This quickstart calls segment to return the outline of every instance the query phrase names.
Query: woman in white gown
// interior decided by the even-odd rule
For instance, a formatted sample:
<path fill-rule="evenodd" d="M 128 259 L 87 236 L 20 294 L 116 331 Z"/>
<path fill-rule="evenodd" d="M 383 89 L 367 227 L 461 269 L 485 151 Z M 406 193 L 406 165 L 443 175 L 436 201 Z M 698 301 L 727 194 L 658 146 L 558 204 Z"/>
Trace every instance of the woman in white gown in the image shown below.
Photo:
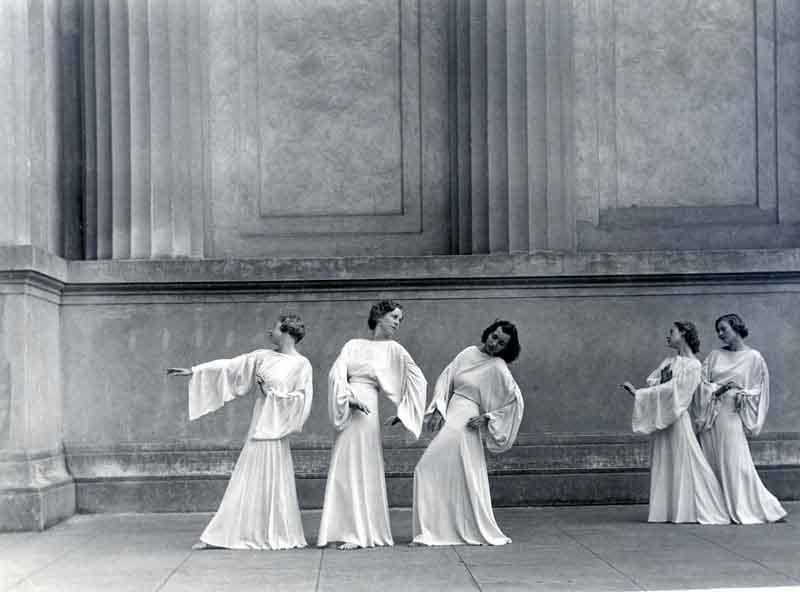
<path fill-rule="evenodd" d="M 236 549 L 286 549 L 306 546 L 296 491 L 292 458 L 287 435 L 300 431 L 310 412 L 313 393 L 312 384 L 312 369 L 308 360 L 297 352 L 295 345 L 305 334 L 304 322 L 296 315 L 281 316 L 270 334 L 278 350 L 259 350 L 230 359 L 222 359 L 194 366 L 190 369 L 180 368 L 167 368 L 168 375 L 191 376 L 189 387 L 189 419 L 193 420 L 222 407 L 227 401 L 257 391 L 253 414 L 245 444 L 235 466 L 219 508 L 194 547 L 198 549 L 213 547 Z"/>
<path fill-rule="evenodd" d="M 746 435 L 757 436 L 762 429 L 769 406 L 769 374 L 767 366 L 761 354 L 744 343 L 749 331 L 737 314 L 727 314 L 716 320 L 715 327 L 719 339 L 726 344 L 723 348 L 712 351 L 705 360 L 702 370 L 702 382 L 693 406 L 695 424 L 703 450 L 722 487 L 725 504 L 732 520 L 740 524 L 753 524 L 778 521 L 786 515 L 786 511 L 760 480 L 752 459 Z"/>
<path fill-rule="evenodd" d="M 495 520 L 492 508 L 484 446 L 496 453 L 508 450 L 515 441 L 525 406 L 520 390 L 507 367 L 519 354 L 520 346 L 515 326 L 507 321 L 496 321 L 483 331 L 481 346 L 470 346 L 459 353 L 440 375 L 435 386 L 433 399 L 426 414 L 426 424 L 433 431 L 441 429 L 424 453 L 414 471 L 413 510 L 413 544 L 436 545 L 501 545 L 511 542 L 501 531 Z"/>
<path fill-rule="evenodd" d="M 696 356 L 700 343 L 695 326 L 691 322 L 680 321 L 673 324 L 667 336 L 668 346 L 676 351 L 676 355 L 665 359 L 647 378 L 648 387 L 637 389 L 628 381 L 622 385 L 635 399 L 632 421 L 633 432 L 652 435 L 651 446 L 650 490 L 648 522 L 659 522 L 717 524 L 728 524 L 730 520 L 722 496 L 720 485 L 704 456 L 693 430 L 692 423 L 688 410 L 695 392 L 700 384 L 701 364 Z"/>
<path fill-rule="evenodd" d="M 329 415 L 337 434 L 331 456 L 317 545 L 322 547 L 333 541 L 342 543 L 339 548 L 343 550 L 393 544 L 388 509 L 378 405 L 379 393 L 386 395 L 397 407 L 397 416 L 390 417 L 386 423 L 391 425 L 401 422 L 417 439 L 420 434 L 426 398 L 427 383 L 421 371 L 407 351 L 392 338 L 404 317 L 402 307 L 393 301 L 381 301 L 372 307 L 368 321 L 373 339 L 352 339 L 345 344 L 329 373 L 328 390 Z"/>

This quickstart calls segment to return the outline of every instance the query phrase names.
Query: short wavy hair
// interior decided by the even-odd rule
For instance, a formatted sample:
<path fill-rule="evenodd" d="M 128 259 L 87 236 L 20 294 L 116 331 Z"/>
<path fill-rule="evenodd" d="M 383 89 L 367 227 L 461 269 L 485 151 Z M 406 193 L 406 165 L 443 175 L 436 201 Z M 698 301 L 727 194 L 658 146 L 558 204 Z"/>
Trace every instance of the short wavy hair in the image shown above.
<path fill-rule="evenodd" d="M 693 353 L 698 353 L 700 349 L 700 340 L 696 327 L 692 322 L 686 321 L 675 321 L 674 325 L 679 331 L 683 337 L 683 338 Z"/>
<path fill-rule="evenodd" d="M 286 314 L 279 317 L 280 331 L 288 334 L 294 339 L 296 343 L 301 341 L 305 335 L 306 331 L 304 322 L 300 316 L 296 314 Z"/>
<path fill-rule="evenodd" d="M 740 316 L 735 313 L 729 313 L 719 317 L 715 322 L 715 330 L 718 330 L 719 324 L 722 322 L 727 322 L 731 329 L 735 332 L 742 338 L 746 338 L 749 334 L 749 330 Z"/>
<path fill-rule="evenodd" d="M 403 309 L 402 305 L 395 301 L 391 300 L 381 300 L 373 305 L 371 308 L 368 319 L 368 326 L 370 330 L 374 330 L 376 327 L 379 319 L 396 309 L 404 310 Z"/>
<path fill-rule="evenodd" d="M 509 335 L 509 340 L 506 346 L 496 355 L 509 364 L 516 360 L 521 351 L 521 346 L 519 341 L 517 329 L 515 325 L 509 321 L 498 319 L 484 329 L 481 339 L 482 343 L 485 343 L 491 333 L 499 328 L 505 333 Z"/>

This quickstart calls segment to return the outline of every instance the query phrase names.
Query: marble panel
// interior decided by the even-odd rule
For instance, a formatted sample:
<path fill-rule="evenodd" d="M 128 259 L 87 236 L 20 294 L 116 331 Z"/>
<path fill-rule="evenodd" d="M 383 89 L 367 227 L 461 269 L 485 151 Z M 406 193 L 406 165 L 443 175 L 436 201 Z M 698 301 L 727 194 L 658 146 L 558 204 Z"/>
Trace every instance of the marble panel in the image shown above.
<path fill-rule="evenodd" d="M 668 3 L 657 0 L 616 0 L 614 13 L 616 100 L 616 126 L 619 181 L 618 206 L 643 205 L 727 205 L 756 203 L 756 82 L 754 4 L 748 0 L 688 3 Z"/>

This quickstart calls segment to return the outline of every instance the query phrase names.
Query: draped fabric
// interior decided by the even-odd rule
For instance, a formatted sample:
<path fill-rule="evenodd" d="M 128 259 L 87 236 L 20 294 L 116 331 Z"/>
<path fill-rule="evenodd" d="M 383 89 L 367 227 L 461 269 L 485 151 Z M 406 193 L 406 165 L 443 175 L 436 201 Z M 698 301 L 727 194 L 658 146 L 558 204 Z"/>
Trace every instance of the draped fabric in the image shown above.
<path fill-rule="evenodd" d="M 355 339 L 346 343 L 330 371 L 328 401 L 330 419 L 337 433 L 331 457 L 326 486 L 324 503 L 317 544 L 323 546 L 334 541 L 354 544 L 361 547 L 393 544 L 388 511 L 381 433 L 381 425 L 378 408 L 380 394 L 384 395 L 396 405 L 398 417 L 409 432 L 418 438 L 421 428 L 426 396 L 427 382 L 421 371 L 406 350 L 398 342 Z M 356 400 L 368 406 L 370 413 L 350 409 L 349 402 Z"/>
<path fill-rule="evenodd" d="M 191 367 L 193 372 L 189 385 L 189 419 L 193 420 L 218 409 L 231 400 L 248 394 L 257 389 L 265 399 L 259 412 L 251 437 L 257 439 L 279 439 L 301 430 L 310 413 L 313 394 L 311 365 L 305 357 L 298 355 L 289 355 L 271 350 L 258 350 L 233 358 L 213 361 Z"/>
<path fill-rule="evenodd" d="M 769 407 L 770 390 L 768 367 L 759 351 L 752 349 L 734 351 L 720 349 L 710 352 L 703 365 L 701 387 L 693 407 L 697 430 L 701 432 L 710 429 L 713 425 L 719 412 L 722 398 L 713 396 L 715 392 L 730 380 L 738 386 L 727 391 L 722 397 L 733 398 L 744 429 L 748 435 L 757 436 L 763 427 Z"/>
<path fill-rule="evenodd" d="M 377 341 L 361 339 L 353 339 L 345 344 L 330 371 L 328 383 L 329 395 L 328 402 L 330 419 L 335 429 L 340 432 L 350 425 L 352 414 L 349 404 L 353 397 L 349 379 L 353 377 L 374 382 L 379 390 L 397 407 L 397 415 L 405 427 L 418 439 L 421 430 L 426 398 L 427 381 L 417 365 L 403 346 L 393 340 Z"/>
<path fill-rule="evenodd" d="M 211 546 L 238 549 L 286 549 L 306 546 L 296 491 L 292 458 L 287 435 L 300 431 L 310 412 L 313 390 L 311 365 L 305 357 L 266 350 L 258 350 L 232 359 L 218 360 L 194 366 L 189 386 L 190 419 L 196 419 L 221 407 L 227 402 L 252 392 L 257 393 L 253 413 L 245 444 L 235 466 L 219 508 L 201 536 L 201 541 Z"/>
<path fill-rule="evenodd" d="M 730 522 L 724 503 L 720 486 L 702 451 L 693 431 L 688 409 L 700 381 L 701 363 L 695 358 L 676 356 L 665 359 L 647 378 L 648 387 L 636 389 L 632 425 L 633 432 L 651 435 L 651 471 L 648 521 L 653 522 L 698 522 L 702 524 L 726 524 Z"/>
<path fill-rule="evenodd" d="M 763 484 L 754 465 L 746 435 L 757 435 L 763 427 L 769 404 L 769 375 L 765 361 L 758 351 L 751 349 L 733 351 L 721 349 L 712 351 L 704 362 L 701 386 L 692 409 L 702 449 L 721 485 L 726 508 L 733 521 L 742 524 L 754 524 L 781 520 L 787 512 Z M 730 381 L 737 385 L 719 396 L 715 395 L 719 388 Z"/>
<path fill-rule="evenodd" d="M 427 545 L 483 544 L 500 545 L 510 542 L 497 525 L 492 508 L 484 446 L 495 453 L 508 450 L 516 439 L 524 409 L 521 392 L 503 360 L 483 353 L 479 348 L 471 346 L 462 351 L 444 370 L 437 381 L 428 414 L 439 411 L 444 419 L 444 425 L 426 450 L 414 471 L 414 499 L 412 521 L 414 542 Z M 481 415 L 488 419 L 487 428 L 478 430 L 466 426 L 469 419 Z"/>
<path fill-rule="evenodd" d="M 430 414 L 436 409 L 446 420 L 450 398 L 456 393 L 475 402 L 489 420 L 487 427 L 480 432 L 487 448 L 493 452 L 503 452 L 512 446 L 516 438 L 524 409 L 524 401 L 520 390 L 503 359 L 484 354 L 478 347 L 470 346 L 458 354 L 443 371 L 437 380 L 434 389 L 434 396 L 425 414 Z"/>
<path fill-rule="evenodd" d="M 699 360 L 676 356 L 664 360 L 647 378 L 648 387 L 636 390 L 632 424 L 632 428 L 635 433 L 648 434 L 672 425 L 688 408 L 700 381 L 701 366 Z M 671 377 L 664 382 L 660 381 L 667 376 Z"/>

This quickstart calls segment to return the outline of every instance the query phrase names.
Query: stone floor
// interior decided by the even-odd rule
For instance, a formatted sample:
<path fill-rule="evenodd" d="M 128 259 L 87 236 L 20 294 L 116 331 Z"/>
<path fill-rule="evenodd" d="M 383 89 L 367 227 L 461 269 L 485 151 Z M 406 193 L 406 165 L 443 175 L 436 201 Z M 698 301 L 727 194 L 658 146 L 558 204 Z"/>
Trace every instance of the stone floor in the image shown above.
<path fill-rule="evenodd" d="M 43 533 L 0 534 L 0 591 L 146 591 L 322 591 L 345 590 L 413 591 L 504 590 L 688 590 L 737 589 L 800 590 L 800 527 L 793 518 L 800 513 L 800 503 L 789 503 L 788 522 L 750 527 L 646 524 L 646 506 L 616 506 L 498 509 L 496 518 L 514 543 L 502 548 L 472 547 L 410 548 L 405 545 L 410 537 L 410 510 L 392 510 L 392 522 L 397 546 L 349 552 L 317 548 L 276 552 L 211 550 L 191 552 L 190 547 L 209 518 L 208 514 L 79 515 Z M 320 512 L 308 512 L 304 514 L 307 538 L 314 541 Z"/>

